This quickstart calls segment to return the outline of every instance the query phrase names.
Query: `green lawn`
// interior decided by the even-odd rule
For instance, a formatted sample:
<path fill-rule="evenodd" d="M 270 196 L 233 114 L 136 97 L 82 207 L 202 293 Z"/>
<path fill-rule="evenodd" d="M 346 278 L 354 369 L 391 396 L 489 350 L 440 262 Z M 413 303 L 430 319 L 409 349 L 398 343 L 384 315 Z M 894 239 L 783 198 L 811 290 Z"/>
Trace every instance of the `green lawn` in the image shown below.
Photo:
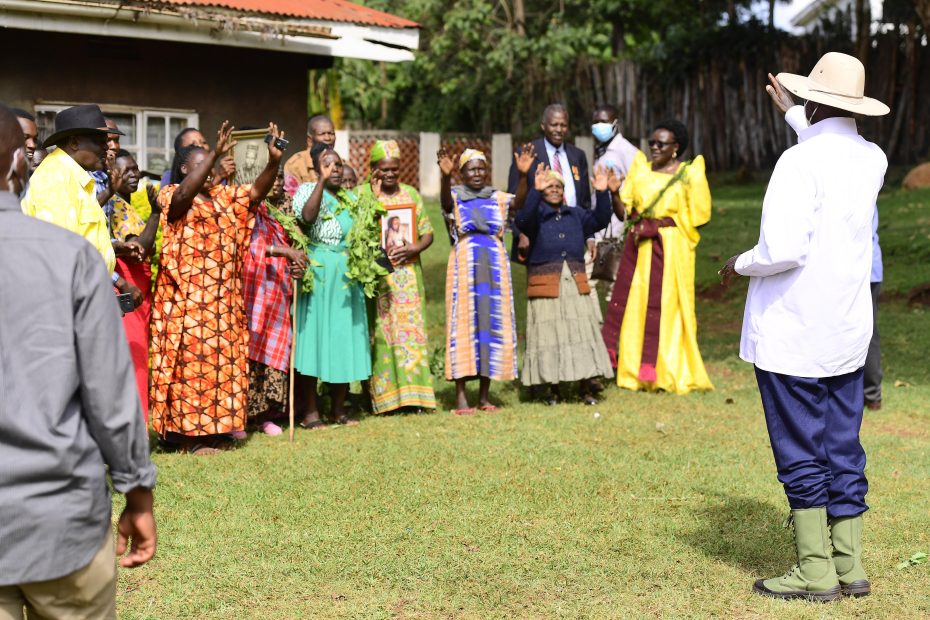
<path fill-rule="evenodd" d="M 494 385 L 494 395 L 506 408 L 499 414 L 460 419 L 448 413 L 367 418 L 359 427 L 314 432 L 299 431 L 293 447 L 283 438 L 253 437 L 243 449 L 208 458 L 156 453 L 160 476 L 156 499 L 160 539 L 158 556 L 145 568 L 121 572 L 118 603 L 123 618 L 603 618 L 682 617 L 795 618 L 930 617 L 930 563 L 899 570 L 895 565 L 919 551 L 930 552 L 930 416 L 929 311 L 906 306 L 905 292 L 930 278 L 930 192 L 884 194 L 880 203 L 886 263 L 886 297 L 880 313 L 886 372 L 884 411 L 867 414 L 863 430 L 871 489 L 865 536 L 865 562 L 873 583 L 873 596 L 829 605 L 775 602 L 750 594 L 751 581 L 785 571 L 793 561 L 790 533 L 780 528 L 788 508 L 775 474 L 751 367 L 737 359 L 745 282 L 723 295 L 714 284 L 720 263 L 756 241 L 762 185 L 714 187 L 715 214 L 698 249 L 698 315 L 702 350 L 717 391 L 683 397 L 612 390 L 596 409 L 573 404 L 552 408 L 521 402 L 515 385 Z M 442 344 L 443 296 L 448 243 L 435 205 L 430 205 L 438 240 L 425 256 L 432 345 Z M 518 323 L 524 325 L 523 272 L 517 268 Z M 441 380 L 438 386 L 445 410 L 451 405 L 452 386 Z"/>

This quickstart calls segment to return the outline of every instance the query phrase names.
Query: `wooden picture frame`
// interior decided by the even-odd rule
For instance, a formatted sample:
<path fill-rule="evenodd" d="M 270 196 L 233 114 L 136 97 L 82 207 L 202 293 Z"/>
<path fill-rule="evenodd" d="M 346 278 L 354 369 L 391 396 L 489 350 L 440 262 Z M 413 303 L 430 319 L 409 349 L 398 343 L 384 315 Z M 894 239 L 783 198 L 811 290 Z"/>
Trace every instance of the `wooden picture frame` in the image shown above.
<path fill-rule="evenodd" d="M 230 137 L 238 143 L 229 152 L 236 164 L 236 174 L 232 182 L 236 184 L 252 184 L 265 168 L 268 162 L 268 148 L 264 138 L 269 134 L 267 128 L 260 129 L 233 131 Z"/>
<path fill-rule="evenodd" d="M 415 203 L 408 204 L 386 205 L 387 215 L 381 216 L 381 244 L 387 255 L 395 245 L 407 245 L 416 243 L 418 239 L 417 220 L 417 208 Z"/>

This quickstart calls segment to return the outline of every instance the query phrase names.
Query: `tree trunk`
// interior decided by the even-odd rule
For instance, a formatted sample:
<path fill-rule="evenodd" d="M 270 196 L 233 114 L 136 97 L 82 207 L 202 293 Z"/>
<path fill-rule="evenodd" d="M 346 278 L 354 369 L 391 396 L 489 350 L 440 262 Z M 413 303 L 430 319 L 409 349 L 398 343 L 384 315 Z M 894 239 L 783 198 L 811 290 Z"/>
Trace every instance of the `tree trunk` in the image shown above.
<path fill-rule="evenodd" d="M 775 26 L 775 20 L 774 16 L 775 10 L 776 0 L 768 0 L 769 7 L 768 18 L 768 27 L 769 31 L 774 30 Z"/>
<path fill-rule="evenodd" d="M 924 33 L 930 33 L 930 0 L 914 0 L 916 10 L 921 20 L 923 27 Z"/>
<path fill-rule="evenodd" d="M 514 0 L 514 19 L 517 33 L 522 37 L 526 35 L 525 25 L 526 23 L 524 0 Z"/>
<path fill-rule="evenodd" d="M 867 65 L 868 55 L 870 44 L 871 8 L 869 0 L 856 0 L 855 11 L 856 41 L 856 57 L 865 65 Z"/>

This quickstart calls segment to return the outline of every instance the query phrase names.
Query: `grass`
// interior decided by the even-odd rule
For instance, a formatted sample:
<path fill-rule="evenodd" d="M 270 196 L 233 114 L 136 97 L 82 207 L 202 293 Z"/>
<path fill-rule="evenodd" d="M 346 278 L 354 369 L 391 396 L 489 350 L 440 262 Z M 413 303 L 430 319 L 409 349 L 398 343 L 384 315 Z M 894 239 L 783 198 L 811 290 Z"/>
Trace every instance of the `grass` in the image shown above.
<path fill-rule="evenodd" d="M 515 385 L 494 385 L 494 395 L 506 408 L 500 415 L 457 418 L 446 413 L 368 418 L 357 428 L 298 433 L 294 447 L 281 438 L 253 437 L 243 449 L 209 458 L 155 453 L 160 472 L 156 506 L 160 537 L 158 556 L 144 568 L 120 573 L 118 604 L 122 618 L 578 618 L 711 617 L 765 618 L 930 617 L 930 564 L 899 570 L 895 565 L 918 551 L 930 552 L 930 416 L 929 311 L 906 306 L 905 292 L 930 278 L 930 192 L 883 194 L 881 235 L 886 254 L 886 297 L 880 313 L 886 375 L 884 410 L 867 414 L 861 434 L 869 456 L 870 510 L 866 517 L 865 560 L 875 591 L 871 597 L 826 605 L 771 601 L 749 593 L 753 579 L 782 573 L 794 561 L 789 533 L 780 527 L 788 509 L 775 473 L 751 367 L 736 359 L 745 283 L 724 294 L 714 285 L 720 262 L 756 241 L 762 185 L 714 187 L 715 214 L 698 249 L 699 338 L 716 391 L 682 397 L 611 390 L 596 411 L 576 404 L 552 408 L 521 402 Z M 430 336 L 434 345 L 442 343 L 444 277 L 448 246 L 435 205 L 430 206 L 438 240 L 425 256 Z M 515 269 L 519 326 L 524 324 L 523 272 Z M 437 387 L 446 410 L 451 404 L 452 386 L 440 380 Z"/>

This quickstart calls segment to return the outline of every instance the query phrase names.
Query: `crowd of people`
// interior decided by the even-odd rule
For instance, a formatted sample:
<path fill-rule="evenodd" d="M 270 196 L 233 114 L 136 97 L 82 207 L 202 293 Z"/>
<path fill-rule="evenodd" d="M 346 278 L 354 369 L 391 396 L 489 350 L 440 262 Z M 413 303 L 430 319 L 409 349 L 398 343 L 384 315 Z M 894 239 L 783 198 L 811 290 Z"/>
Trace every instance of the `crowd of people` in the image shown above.
<path fill-rule="evenodd" d="M 39 145 L 35 121 L 27 111 L 0 109 L 0 208 L 7 251 L 23 268 L 4 271 L 2 340 L 14 332 L 33 339 L 0 367 L 0 392 L 24 398 L 20 406 L 46 426 L 26 443 L 43 447 L 24 454 L 75 453 L 74 459 L 35 462 L 51 478 L 65 480 L 81 467 L 98 476 L 105 461 L 115 490 L 128 493 L 117 552 L 133 541 L 125 566 L 144 564 L 156 548 L 151 493 L 155 478 L 145 435 L 149 423 L 167 447 L 192 454 L 211 455 L 245 437 L 247 426 L 275 436 L 290 405 L 306 430 L 358 424 L 346 402 L 350 384 L 362 386 L 374 414 L 437 408 L 424 313 L 426 295 L 420 257 L 433 246 L 434 232 L 418 189 L 400 182 L 401 153 L 396 141 L 378 141 L 370 151 L 370 174 L 362 179 L 336 153 L 334 123 L 323 114 L 309 118 L 306 148 L 282 163 L 286 141 L 274 122 L 267 126 L 267 163 L 250 184 L 237 183 L 234 127 L 224 121 L 212 146 L 201 131 L 188 127 L 176 137 L 174 159 L 157 187 L 143 179 L 133 155 L 120 147 L 121 130 L 94 104 L 61 110 L 52 133 Z M 487 156 L 479 150 L 439 150 L 440 206 L 450 242 L 445 291 L 445 379 L 455 383 L 455 415 L 496 412 L 490 383 L 520 379 L 538 399 L 553 405 L 563 400 L 560 384 L 576 384 L 580 402 L 596 404 L 605 378 L 629 390 L 685 392 L 714 389 L 699 352 L 695 311 L 695 255 L 701 228 L 711 220 L 711 197 L 702 156 L 688 157 L 687 127 L 675 120 L 656 123 L 645 154 L 621 134 L 616 108 L 600 104 L 591 116 L 596 158 L 590 168 L 585 153 L 566 141 L 570 121 L 564 106 L 552 104 L 542 112 L 541 137 L 514 152 L 507 191 L 491 186 Z M 727 262 L 719 272 L 724 286 L 740 275 L 751 277 L 740 356 L 754 364 L 775 459 L 793 514 L 799 564 L 783 577 L 755 582 L 757 594 L 825 601 L 871 591 L 861 564 L 861 531 L 867 485 L 858 434 L 864 406 L 881 407 L 875 300 L 882 273 L 875 204 L 887 164 L 881 149 L 859 137 L 852 114 L 886 114 L 887 106 L 863 96 L 864 68 L 855 58 L 827 53 L 809 77 L 780 74 L 767 90 L 800 139 L 778 162 L 766 195 L 759 244 Z M 71 551 L 54 570 L 40 562 L 0 563 L 0 583 L 25 583 L 34 577 L 88 566 L 114 549 L 98 539 L 109 521 L 101 518 L 63 542 Z M 0 524 L 0 538 L 21 541 L 20 557 L 56 541 L 14 534 L 50 517 L 37 477 L 28 472 L 16 487 L 27 512 Z M 520 372 L 512 262 L 527 268 L 526 347 Z M 78 510 L 103 504 L 105 484 L 71 498 Z M 56 379 L 34 397 L 22 387 L 51 373 Z M 7 439 L 31 434 L 14 420 L 1 420 Z M 820 311 L 824 302 L 847 310 L 839 318 Z M 480 384 L 474 407 L 465 386 L 476 378 Z M 802 109 L 786 90 L 808 101 Z M 511 251 L 503 241 L 513 231 Z"/>
<path fill-rule="evenodd" d="M 123 320 L 145 419 L 168 447 L 204 456 L 233 445 L 251 429 L 278 436 L 290 405 L 305 430 L 359 423 L 347 399 L 350 385 L 357 385 L 371 414 L 437 409 L 425 314 L 426 294 L 420 256 L 434 245 L 434 231 L 418 190 L 400 180 L 402 156 L 395 140 L 378 141 L 370 150 L 370 174 L 362 180 L 335 150 L 335 126 L 325 114 L 308 119 L 306 147 L 285 161 L 276 125 L 268 124 L 268 162 L 249 185 L 237 182 L 234 127 L 224 122 L 212 145 L 198 128 L 185 128 L 176 135 L 172 163 L 156 183 L 144 177 L 132 155 L 120 147 L 121 130 L 93 104 L 66 109 L 56 116 L 55 132 L 39 143 L 33 117 L 18 109 L 31 171 L 23 212 L 81 234 L 99 250 L 124 305 Z M 533 397 L 551 405 L 564 401 L 561 384 L 576 384 L 579 401 L 595 405 L 606 378 L 625 388 L 679 392 L 713 388 L 698 351 L 694 307 L 694 254 L 700 226 L 710 221 L 710 195 L 701 156 L 687 160 L 688 130 L 676 120 L 659 123 L 650 139 L 648 156 L 622 136 L 615 107 L 599 105 L 592 117 L 598 157 L 590 168 L 585 153 L 567 141 L 569 118 L 565 107 L 554 103 L 543 110 L 540 138 L 516 150 L 506 191 L 491 187 L 487 156 L 478 150 L 437 153 L 442 182 L 440 203 L 451 245 L 446 279 L 445 379 L 456 382 L 455 415 L 495 411 L 490 382 L 521 379 Z M 511 261 L 528 269 L 526 347 L 519 373 Z M 612 251 L 595 274 L 598 240 Z M 603 317 L 596 276 L 606 285 L 609 303 Z M 465 385 L 478 379 L 477 401 L 470 404 Z M 504 234 L 514 231 L 513 251 L 504 247 Z"/>

